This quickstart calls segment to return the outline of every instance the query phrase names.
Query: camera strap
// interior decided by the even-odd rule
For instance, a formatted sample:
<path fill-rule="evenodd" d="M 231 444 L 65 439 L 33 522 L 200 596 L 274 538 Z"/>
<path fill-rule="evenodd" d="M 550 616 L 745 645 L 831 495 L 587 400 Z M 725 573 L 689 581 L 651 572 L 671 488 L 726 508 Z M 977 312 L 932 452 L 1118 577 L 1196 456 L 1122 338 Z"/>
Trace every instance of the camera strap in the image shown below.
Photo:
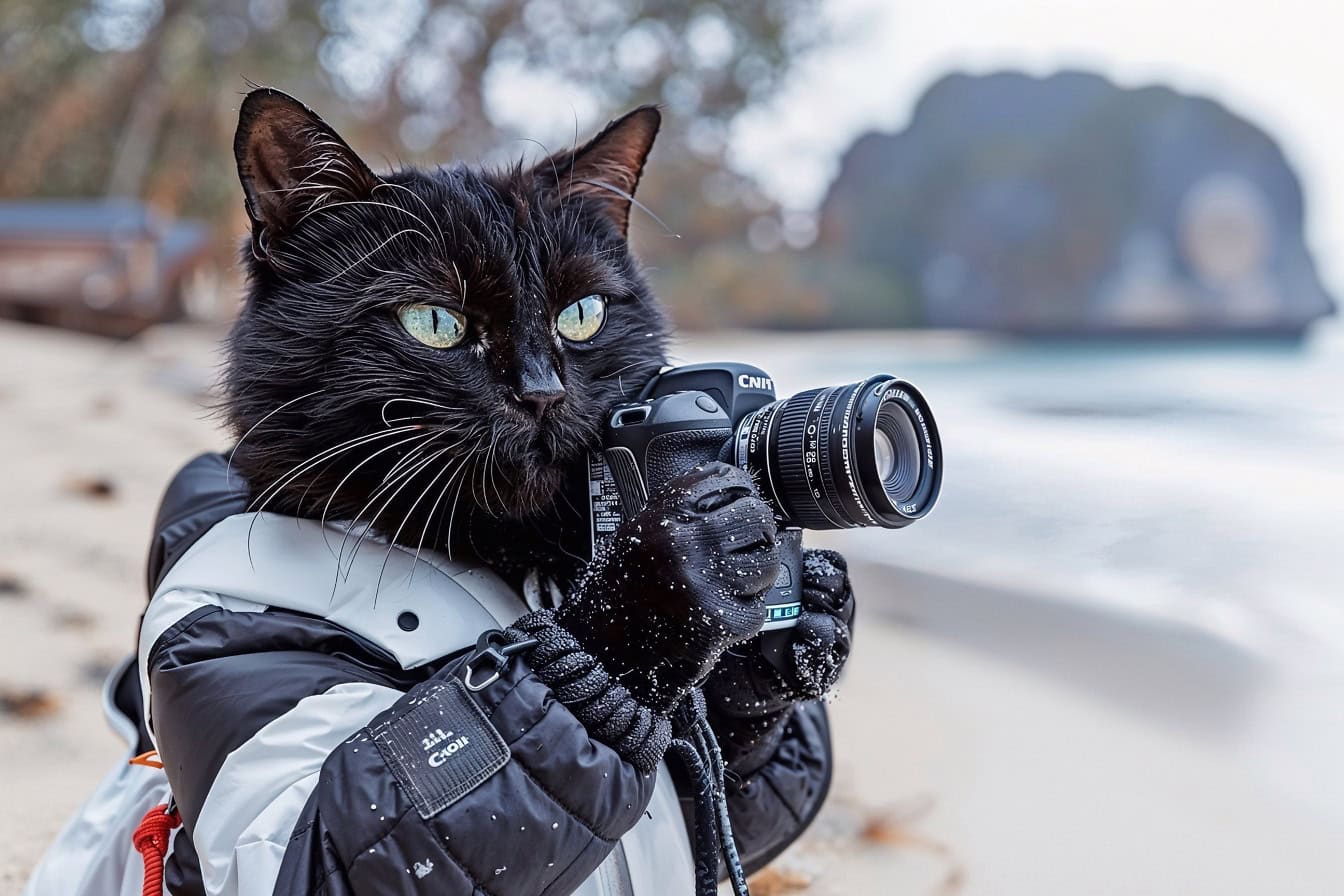
<path fill-rule="evenodd" d="M 694 803 L 696 896 L 715 896 L 718 891 L 719 856 L 721 852 L 735 896 L 749 896 L 745 875 L 733 837 L 724 786 L 724 766 L 716 738 L 707 720 L 705 699 L 702 692 L 696 687 L 683 700 L 673 717 L 673 739 L 668 750 L 680 758 L 691 777 L 695 788 Z"/>

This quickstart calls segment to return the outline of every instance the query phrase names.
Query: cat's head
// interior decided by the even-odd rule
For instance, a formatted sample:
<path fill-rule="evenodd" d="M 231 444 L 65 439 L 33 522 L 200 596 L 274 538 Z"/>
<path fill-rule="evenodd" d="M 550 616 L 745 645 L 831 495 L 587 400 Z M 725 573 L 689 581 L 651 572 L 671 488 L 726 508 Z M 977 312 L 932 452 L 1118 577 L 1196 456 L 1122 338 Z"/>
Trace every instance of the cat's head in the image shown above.
<path fill-rule="evenodd" d="M 365 521 L 402 542 L 443 538 L 454 508 L 473 505 L 501 517 L 526 518 L 550 507 L 566 473 L 597 443 L 605 410 L 633 395 L 665 361 L 666 324 L 626 242 L 631 202 L 661 118 L 653 107 L 635 109 L 580 147 L 498 172 L 463 166 L 376 174 L 329 125 L 297 100 L 273 90 L 259 88 L 244 100 L 234 147 L 253 233 L 245 254 L 250 294 L 227 344 L 224 412 L 239 444 L 232 460 L 256 496 L 255 506 L 290 514 Z"/>

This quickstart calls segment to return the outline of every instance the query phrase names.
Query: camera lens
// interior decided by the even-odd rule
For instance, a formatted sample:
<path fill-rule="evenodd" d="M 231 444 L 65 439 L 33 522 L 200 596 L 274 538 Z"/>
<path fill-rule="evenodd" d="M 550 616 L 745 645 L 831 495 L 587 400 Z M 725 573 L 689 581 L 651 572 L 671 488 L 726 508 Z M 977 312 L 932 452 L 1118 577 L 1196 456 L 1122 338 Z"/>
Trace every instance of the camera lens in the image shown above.
<path fill-rule="evenodd" d="M 915 491 L 919 483 L 920 459 L 920 445 L 914 422 L 899 404 L 888 402 L 879 409 L 874 439 L 877 471 L 889 500 L 895 503 L 907 502 Z"/>
<path fill-rule="evenodd" d="M 734 438 L 735 462 L 756 473 L 764 496 L 784 519 L 813 530 L 863 526 L 901 527 L 926 514 L 938 495 L 941 479 L 941 446 L 933 417 L 923 396 L 908 383 L 883 374 L 861 382 L 807 391 L 765 406 L 742 419 Z"/>

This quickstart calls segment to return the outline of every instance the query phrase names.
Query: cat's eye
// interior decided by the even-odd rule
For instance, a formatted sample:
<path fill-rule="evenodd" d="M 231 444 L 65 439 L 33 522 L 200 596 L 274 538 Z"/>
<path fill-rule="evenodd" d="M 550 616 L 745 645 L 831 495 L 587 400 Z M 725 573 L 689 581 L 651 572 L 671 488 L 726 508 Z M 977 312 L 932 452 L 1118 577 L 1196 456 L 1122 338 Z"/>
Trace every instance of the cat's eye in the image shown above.
<path fill-rule="evenodd" d="M 560 335 L 566 339 L 576 342 L 586 342 L 595 337 L 605 324 L 607 309 L 605 297 L 598 295 L 589 295 L 575 302 L 563 309 L 557 317 L 556 326 Z"/>
<path fill-rule="evenodd" d="M 462 314 L 442 306 L 425 304 L 412 304 L 399 307 L 397 314 L 402 325 L 409 334 L 425 345 L 435 348 L 450 348 L 462 342 L 467 332 L 466 319 Z"/>

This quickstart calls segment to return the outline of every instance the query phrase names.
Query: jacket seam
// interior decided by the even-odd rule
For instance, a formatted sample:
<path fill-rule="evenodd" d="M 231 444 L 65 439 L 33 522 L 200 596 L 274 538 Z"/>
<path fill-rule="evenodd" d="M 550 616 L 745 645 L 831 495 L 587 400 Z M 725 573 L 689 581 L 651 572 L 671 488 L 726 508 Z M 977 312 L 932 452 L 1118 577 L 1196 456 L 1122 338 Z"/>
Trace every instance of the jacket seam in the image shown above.
<path fill-rule="evenodd" d="M 146 657 L 146 672 L 152 671 L 159 657 L 169 642 L 179 637 L 201 620 L 213 614 L 222 612 L 222 608 L 213 604 L 196 608 L 163 632 L 155 641 Z"/>

